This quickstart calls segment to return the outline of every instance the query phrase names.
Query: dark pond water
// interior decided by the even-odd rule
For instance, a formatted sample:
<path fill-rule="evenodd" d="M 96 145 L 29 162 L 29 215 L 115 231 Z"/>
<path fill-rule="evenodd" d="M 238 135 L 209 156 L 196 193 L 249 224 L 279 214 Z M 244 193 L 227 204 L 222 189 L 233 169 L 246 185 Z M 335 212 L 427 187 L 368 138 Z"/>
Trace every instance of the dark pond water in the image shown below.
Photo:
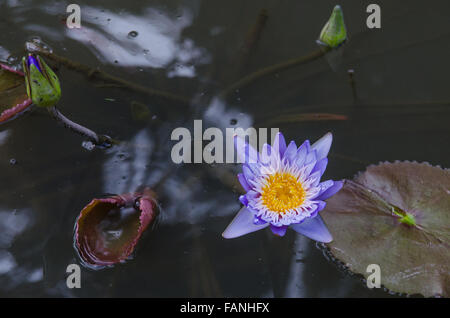
<path fill-rule="evenodd" d="M 221 234 L 239 208 L 237 188 L 231 189 L 223 171 L 239 172 L 239 165 L 173 164 L 170 155 L 173 144 L 169 136 L 176 127 L 192 127 L 194 119 L 202 119 L 205 127 L 279 127 L 288 140 L 314 140 L 332 130 L 334 139 L 325 178 L 336 179 L 349 178 L 369 165 L 382 161 L 413 160 L 449 167 L 449 109 L 450 1 L 376 1 L 382 7 L 382 29 L 369 31 L 366 26 L 366 8 L 372 1 L 341 0 L 350 37 L 339 67 L 335 72 L 324 58 L 265 77 L 223 99 L 218 98 L 220 92 L 245 74 L 317 50 L 316 40 L 336 1 L 210 1 L 157 1 L 81 0 L 82 29 L 68 29 L 65 24 L 67 1 L 1 0 L 0 5 L 0 60 L 17 64 L 23 53 L 24 42 L 37 35 L 57 54 L 145 86 L 187 97 L 190 105 L 115 87 L 100 87 L 82 74 L 58 66 L 63 95 L 58 107 L 70 118 L 94 130 L 124 141 L 120 146 L 90 151 L 82 147 L 83 138 L 57 124 L 45 113 L 37 110 L 0 127 L 0 296 L 126 297 L 131 296 L 167 297 L 242 296 L 273 297 L 389 297 L 384 290 L 369 290 L 361 280 L 342 271 L 310 240 L 291 231 L 283 238 L 274 237 L 268 229 L 232 240 L 222 239 Z M 71 263 L 82 264 L 73 246 L 73 226 L 80 211 L 91 199 L 105 194 L 131 192 L 143 185 L 154 185 L 163 176 L 168 176 L 158 190 L 162 212 L 158 225 L 145 233 L 130 261 L 98 271 L 82 267 L 82 289 L 66 288 L 66 267 Z M 298 121 L 296 115 L 301 113 L 332 113 L 349 116 L 345 121 Z M 250 36 L 262 8 L 267 10 L 268 18 L 258 38 Z M 354 100 L 347 72 L 353 68 L 358 100 Z M 150 112 L 142 118 L 138 115 L 139 104 Z"/>

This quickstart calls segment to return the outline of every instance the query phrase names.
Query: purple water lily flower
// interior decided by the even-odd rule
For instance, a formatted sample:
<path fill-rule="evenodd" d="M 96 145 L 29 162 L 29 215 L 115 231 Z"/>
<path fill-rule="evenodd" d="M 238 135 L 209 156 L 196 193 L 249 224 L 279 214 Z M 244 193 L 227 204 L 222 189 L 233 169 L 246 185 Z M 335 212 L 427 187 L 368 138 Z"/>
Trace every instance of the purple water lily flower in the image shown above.
<path fill-rule="evenodd" d="M 332 241 L 332 237 L 318 213 L 325 208 L 326 204 L 324 201 L 339 191 L 342 187 L 342 181 L 320 181 L 328 162 L 327 156 L 332 142 L 332 134 L 328 133 L 312 145 L 307 140 L 298 148 L 293 140 L 287 147 L 283 134 L 278 133 L 272 146 L 265 144 L 260 154 L 239 136 L 235 136 L 235 146 L 239 157 L 243 163 L 243 173 L 238 174 L 238 178 L 246 193 L 239 198 L 244 206 L 239 212 L 223 233 L 223 238 L 235 238 L 264 228 L 268 226 L 276 236 L 284 236 L 288 227 L 314 240 L 327 243 Z"/>

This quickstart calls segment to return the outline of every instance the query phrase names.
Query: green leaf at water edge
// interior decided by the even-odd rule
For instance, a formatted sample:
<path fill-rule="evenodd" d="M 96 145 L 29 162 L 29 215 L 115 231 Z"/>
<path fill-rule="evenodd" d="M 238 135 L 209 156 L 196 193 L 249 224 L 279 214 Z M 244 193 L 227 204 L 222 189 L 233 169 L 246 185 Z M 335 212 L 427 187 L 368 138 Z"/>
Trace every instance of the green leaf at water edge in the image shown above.
<path fill-rule="evenodd" d="M 366 171 L 355 177 L 353 181 L 347 180 L 340 192 L 327 201 L 327 207 L 321 214 L 334 239 L 328 246 L 332 255 L 341 262 L 351 271 L 363 275 L 366 279 L 373 273 L 366 268 L 371 264 L 379 264 L 381 271 L 381 285 L 394 292 L 409 294 L 420 294 L 427 297 L 432 296 L 448 297 L 450 293 L 450 171 L 424 163 L 408 162 L 396 162 L 369 166 Z"/>

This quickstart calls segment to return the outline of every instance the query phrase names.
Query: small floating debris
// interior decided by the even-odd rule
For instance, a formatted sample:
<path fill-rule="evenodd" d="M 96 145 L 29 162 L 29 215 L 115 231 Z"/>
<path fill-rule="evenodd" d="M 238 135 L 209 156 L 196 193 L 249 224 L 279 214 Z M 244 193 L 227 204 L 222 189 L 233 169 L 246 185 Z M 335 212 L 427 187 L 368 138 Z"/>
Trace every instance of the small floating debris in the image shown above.
<path fill-rule="evenodd" d="M 136 38 L 138 36 L 138 32 L 136 31 L 130 31 L 128 34 L 128 38 Z"/>
<path fill-rule="evenodd" d="M 35 36 L 26 41 L 25 44 L 25 50 L 32 53 L 35 52 L 40 52 L 44 51 L 49 53 L 53 53 L 53 52 L 52 48 L 43 41 L 40 37 L 36 36 Z"/>
<path fill-rule="evenodd" d="M 11 55 L 9 56 L 8 56 L 7 60 L 8 64 L 12 65 L 16 64 L 19 60 L 19 58 L 17 56 Z"/>
<path fill-rule="evenodd" d="M 96 147 L 94 143 L 90 141 L 83 141 L 82 143 L 82 147 L 87 150 L 90 151 L 94 150 L 95 148 Z"/>

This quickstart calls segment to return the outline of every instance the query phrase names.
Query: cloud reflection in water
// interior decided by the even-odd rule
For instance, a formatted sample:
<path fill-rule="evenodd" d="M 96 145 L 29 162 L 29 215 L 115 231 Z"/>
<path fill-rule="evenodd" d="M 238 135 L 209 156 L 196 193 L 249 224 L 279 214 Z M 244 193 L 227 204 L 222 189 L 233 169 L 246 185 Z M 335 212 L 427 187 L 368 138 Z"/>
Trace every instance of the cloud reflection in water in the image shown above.
<path fill-rule="evenodd" d="M 132 192 L 145 185 L 152 186 L 162 178 L 167 172 L 173 171 L 158 190 L 158 196 L 163 197 L 165 203 L 162 207 L 162 223 L 174 224 L 179 223 L 187 223 L 191 224 L 203 222 L 207 216 L 223 216 L 233 214 L 239 206 L 232 191 L 222 191 L 218 193 L 208 194 L 211 183 L 204 181 L 204 176 L 197 175 L 193 165 L 188 164 L 182 165 L 177 165 L 172 162 L 170 156 L 170 150 L 163 150 L 159 148 L 171 145 L 156 145 L 155 138 L 144 129 L 136 134 L 130 141 L 110 150 L 108 157 L 103 166 L 103 181 L 105 193 L 116 194 Z M 157 157 L 159 150 L 163 155 L 163 159 Z"/>
<path fill-rule="evenodd" d="M 189 77 L 195 77 L 195 65 L 208 63 L 210 58 L 205 49 L 196 47 L 192 39 L 182 38 L 182 33 L 184 29 L 192 24 L 193 16 L 191 12 L 185 8 L 182 14 L 173 18 L 160 11 L 151 8 L 144 10 L 141 16 L 124 13 L 117 14 L 107 10 L 102 10 L 92 7 L 83 7 L 83 24 L 81 29 L 66 29 L 66 36 L 84 44 L 95 53 L 100 61 L 111 64 L 118 63 L 122 66 L 135 66 L 140 67 L 167 68 L 168 77 L 180 76 Z"/>

